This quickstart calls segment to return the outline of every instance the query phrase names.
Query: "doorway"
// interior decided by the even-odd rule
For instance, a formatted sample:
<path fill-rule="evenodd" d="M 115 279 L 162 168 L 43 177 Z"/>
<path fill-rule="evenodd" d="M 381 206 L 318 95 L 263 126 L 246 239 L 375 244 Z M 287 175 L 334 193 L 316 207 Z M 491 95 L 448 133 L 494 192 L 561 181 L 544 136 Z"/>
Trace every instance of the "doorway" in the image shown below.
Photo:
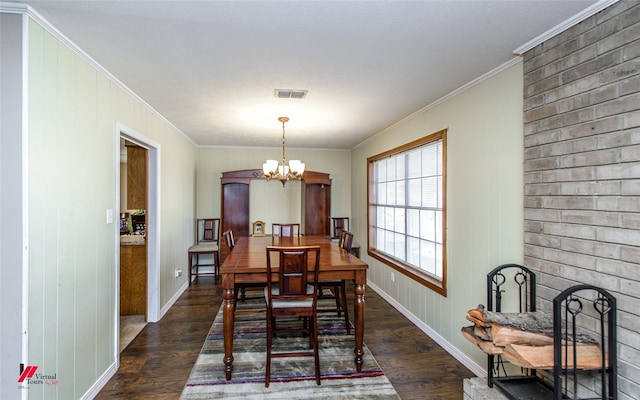
<path fill-rule="evenodd" d="M 116 354 L 137 335 L 147 322 L 157 322 L 160 314 L 159 285 L 159 158 L 160 146 L 152 140 L 119 123 L 116 126 L 116 175 L 118 179 L 116 186 L 116 199 L 118 214 L 122 221 L 117 230 L 116 250 L 117 254 L 116 305 L 115 309 L 116 329 Z M 143 168 L 145 173 L 132 176 L 126 169 L 130 161 L 136 163 L 135 168 L 139 171 Z M 136 160 L 129 160 L 131 150 L 135 156 Z M 121 277 L 126 277 L 126 283 L 121 285 Z M 134 183 L 137 187 L 131 185 L 130 179 L 139 181 Z M 120 146 L 127 143 L 130 147 Z M 130 187 L 133 193 L 129 193 Z"/>

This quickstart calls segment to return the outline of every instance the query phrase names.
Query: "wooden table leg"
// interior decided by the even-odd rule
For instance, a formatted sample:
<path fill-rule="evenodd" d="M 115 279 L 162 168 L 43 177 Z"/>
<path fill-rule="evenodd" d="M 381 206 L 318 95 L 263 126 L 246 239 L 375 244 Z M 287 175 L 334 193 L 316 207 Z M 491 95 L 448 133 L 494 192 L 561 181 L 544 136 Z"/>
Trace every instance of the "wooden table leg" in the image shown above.
<path fill-rule="evenodd" d="M 233 347 L 234 317 L 234 307 L 235 309 L 234 301 L 233 278 L 231 276 L 231 288 L 225 287 L 225 284 L 229 277 L 225 276 L 223 278 L 223 326 L 224 348 L 224 359 L 226 380 L 230 380 L 233 369 L 233 365 L 232 365 L 234 358 L 232 353 Z"/>
<path fill-rule="evenodd" d="M 362 283 L 356 283 L 360 280 L 356 280 L 354 287 L 355 297 L 354 301 L 355 321 L 355 362 L 357 371 L 361 373 L 363 360 L 364 319 L 365 298 L 364 294 L 365 290 L 365 285 Z"/>

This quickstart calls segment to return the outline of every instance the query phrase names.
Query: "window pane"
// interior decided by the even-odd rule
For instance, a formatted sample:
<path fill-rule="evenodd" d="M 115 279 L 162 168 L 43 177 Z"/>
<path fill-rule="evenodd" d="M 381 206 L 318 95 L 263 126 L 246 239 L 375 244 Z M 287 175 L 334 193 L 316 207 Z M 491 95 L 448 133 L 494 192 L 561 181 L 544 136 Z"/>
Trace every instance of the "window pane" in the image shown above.
<path fill-rule="evenodd" d="M 394 243 L 394 235 L 393 231 L 385 230 L 385 247 L 384 247 L 386 252 L 391 255 L 395 255 L 394 250 L 395 250 Z"/>
<path fill-rule="evenodd" d="M 394 208 L 390 207 L 386 207 L 385 210 L 385 228 L 388 229 L 393 229 L 394 225 L 394 219 L 395 217 L 394 212 Z"/>
<path fill-rule="evenodd" d="M 420 218 L 420 210 L 414 209 L 407 209 L 407 234 L 416 237 L 420 237 L 420 227 L 421 223 Z"/>
<path fill-rule="evenodd" d="M 438 243 L 435 247 L 436 251 L 435 273 L 436 276 L 442 276 L 443 274 L 443 266 L 442 249 L 442 245 Z"/>
<path fill-rule="evenodd" d="M 406 175 L 405 170 L 405 156 L 403 154 L 396 156 L 396 161 L 395 165 L 396 175 L 395 174 L 396 179 L 404 179 Z"/>
<path fill-rule="evenodd" d="M 388 160 L 384 159 L 383 160 L 379 160 L 376 164 L 376 169 L 375 167 L 376 173 L 376 181 L 379 182 L 385 182 L 386 180 L 386 167 L 387 161 Z"/>
<path fill-rule="evenodd" d="M 386 187 L 386 183 L 379 183 L 377 186 L 377 200 L 378 204 L 382 205 L 386 204 L 386 194 L 387 196 Z"/>
<path fill-rule="evenodd" d="M 416 267 L 420 267 L 420 240 L 416 238 L 412 237 L 407 237 L 407 247 L 408 245 L 407 252 L 408 250 L 407 258 L 407 262 L 412 265 Z"/>
<path fill-rule="evenodd" d="M 421 179 L 420 178 L 416 179 L 412 179 L 407 181 L 408 187 L 408 206 L 415 207 L 420 207 L 422 203 L 422 192 Z"/>
<path fill-rule="evenodd" d="M 443 242 L 443 234 L 442 230 L 443 226 L 443 221 L 442 219 L 443 213 L 440 209 L 439 211 L 435 212 L 435 241 L 438 243 L 442 244 Z"/>
<path fill-rule="evenodd" d="M 406 259 L 405 254 L 405 237 L 403 234 L 397 233 L 394 236 L 395 247 L 394 254 L 397 258 L 402 259 Z"/>
<path fill-rule="evenodd" d="M 376 215 L 377 213 L 376 220 L 376 227 L 380 228 L 384 228 L 385 217 L 384 208 L 385 207 L 377 207 L 376 210 Z"/>
<path fill-rule="evenodd" d="M 376 232 L 376 245 L 377 249 L 381 251 L 385 251 L 384 246 L 385 241 L 384 239 L 385 231 L 382 229 L 377 229 Z"/>
<path fill-rule="evenodd" d="M 391 205 L 395 205 L 395 182 L 388 182 L 386 186 L 386 192 L 387 190 L 386 199 L 386 204 Z"/>
<path fill-rule="evenodd" d="M 395 208 L 394 217 L 394 225 L 393 230 L 396 232 L 405 234 L 405 209 L 403 208 Z"/>
<path fill-rule="evenodd" d="M 420 232 L 420 238 L 426 240 L 433 241 L 432 242 L 436 240 L 435 225 L 435 215 L 434 211 L 428 210 L 421 210 L 420 215 L 420 223 L 421 227 Z"/>
<path fill-rule="evenodd" d="M 401 206 L 405 205 L 405 181 L 398 181 L 397 180 L 396 185 L 395 205 L 399 205 Z"/>
<path fill-rule="evenodd" d="M 427 272 L 435 275 L 436 271 L 435 266 L 435 244 L 424 240 L 421 240 L 421 268 Z"/>
<path fill-rule="evenodd" d="M 415 151 L 410 151 L 407 155 L 407 168 L 408 166 L 407 177 L 410 178 L 414 178 L 421 177 L 422 175 L 421 151 L 417 150 L 413 150 Z"/>
<path fill-rule="evenodd" d="M 434 176 L 438 174 L 438 155 L 437 146 L 428 146 L 422 149 L 422 176 L 428 177 L 429 176 Z"/>
<path fill-rule="evenodd" d="M 428 178 L 422 178 L 422 206 L 425 207 L 434 208 L 438 207 L 438 181 L 437 177 L 432 177 Z"/>
<path fill-rule="evenodd" d="M 396 179 L 395 168 L 395 160 L 392 156 L 392 158 L 390 158 L 386 164 L 386 180 L 389 181 L 394 180 Z"/>

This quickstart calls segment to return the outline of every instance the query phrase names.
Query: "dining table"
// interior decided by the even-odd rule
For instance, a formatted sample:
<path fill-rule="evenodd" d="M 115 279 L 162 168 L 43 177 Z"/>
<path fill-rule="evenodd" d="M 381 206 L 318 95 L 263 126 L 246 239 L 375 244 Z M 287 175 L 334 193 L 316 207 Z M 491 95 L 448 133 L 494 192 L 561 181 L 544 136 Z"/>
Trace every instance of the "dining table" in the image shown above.
<path fill-rule="evenodd" d="M 235 307 L 235 299 L 234 292 L 236 284 L 267 285 L 267 268 L 266 247 L 271 246 L 288 246 L 286 247 L 320 245 L 319 280 L 352 280 L 354 284 L 354 313 L 355 341 L 354 357 L 355 366 L 358 372 L 362 371 L 363 357 L 364 320 L 366 276 L 368 265 L 358 258 L 340 247 L 327 236 L 308 236 L 290 237 L 268 236 L 253 236 L 249 237 L 238 237 L 232 250 L 221 265 L 220 270 L 223 292 L 223 319 L 224 359 L 226 380 L 231 380 L 233 368 L 233 350 Z M 277 281 L 277 267 L 272 274 L 272 280 Z"/>

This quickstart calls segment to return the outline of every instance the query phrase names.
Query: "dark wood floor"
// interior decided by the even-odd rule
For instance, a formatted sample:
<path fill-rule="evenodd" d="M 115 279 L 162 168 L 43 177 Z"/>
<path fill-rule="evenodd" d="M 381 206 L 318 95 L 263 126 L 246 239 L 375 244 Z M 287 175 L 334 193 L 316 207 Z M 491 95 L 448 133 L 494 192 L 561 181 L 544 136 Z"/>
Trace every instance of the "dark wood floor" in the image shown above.
<path fill-rule="evenodd" d="M 212 278 L 202 276 L 186 291 L 158 323 L 149 324 L 121 354 L 119 370 L 98 395 L 96 399 L 178 399 L 222 301 L 222 292 L 220 284 L 214 284 Z M 366 292 L 365 333 L 365 342 L 402 399 L 418 399 L 459 400 L 463 398 L 462 386 L 463 379 L 474 375 L 372 290 Z"/>

